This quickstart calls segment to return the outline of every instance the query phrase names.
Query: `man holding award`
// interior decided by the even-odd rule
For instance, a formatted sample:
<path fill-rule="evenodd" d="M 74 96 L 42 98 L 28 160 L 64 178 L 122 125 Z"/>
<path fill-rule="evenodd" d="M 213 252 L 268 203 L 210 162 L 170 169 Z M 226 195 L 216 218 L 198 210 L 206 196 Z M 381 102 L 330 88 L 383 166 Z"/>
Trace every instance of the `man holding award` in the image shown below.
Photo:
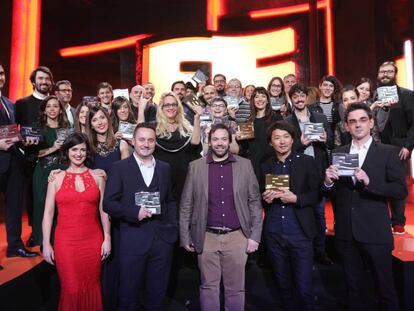
<path fill-rule="evenodd" d="M 314 297 L 312 292 L 313 240 L 317 233 L 313 209 L 319 198 L 320 176 L 316 167 L 314 159 L 307 155 L 297 153 L 292 150 L 295 132 L 293 126 L 285 121 L 277 121 L 271 125 L 268 131 L 268 140 L 275 152 L 275 156 L 268 159 L 262 165 L 261 187 L 263 200 L 267 203 L 264 230 L 264 236 L 266 243 L 269 260 L 276 277 L 277 283 L 280 289 L 284 310 L 313 310 L 314 302 Z"/>
<path fill-rule="evenodd" d="M 209 141 L 210 151 L 206 157 L 196 160 L 190 163 L 180 203 L 180 244 L 189 252 L 197 252 L 201 279 L 200 292 L 200 303 L 202 311 L 220 310 L 220 283 L 222 278 L 224 287 L 224 304 L 226 310 L 243 311 L 245 303 L 245 267 L 248 254 L 257 250 L 260 242 L 262 226 L 262 210 L 260 194 L 258 184 L 250 161 L 230 153 L 229 148 L 232 138 L 228 128 L 224 123 L 212 125 L 209 135 Z"/>
<path fill-rule="evenodd" d="M 399 310 L 392 272 L 392 260 L 393 238 L 390 225 L 390 217 L 388 207 L 388 199 L 404 200 L 407 195 L 407 189 L 402 162 L 398 158 L 398 149 L 392 146 L 379 144 L 374 141 L 370 133 L 374 123 L 370 108 L 360 103 L 350 104 L 344 116 L 346 130 L 352 135 L 352 144 L 333 150 L 333 158 L 339 153 L 339 159 L 334 160 L 337 165 L 332 165 L 326 170 L 325 179 L 325 189 L 329 191 L 334 212 L 335 226 L 335 237 L 337 249 L 342 258 L 348 292 L 349 310 Z M 366 296 L 364 290 L 367 263 L 373 274 L 377 291 L 379 295 L 378 306 L 365 306 Z M 355 160 L 343 158 L 344 153 L 358 155 L 358 167 L 355 167 Z M 347 172 L 353 167 L 355 172 L 350 176 Z"/>
<path fill-rule="evenodd" d="M 154 159 L 153 155 L 156 139 L 155 128 L 148 123 L 141 123 L 136 126 L 133 138 L 134 152 L 131 157 L 114 163 L 108 174 L 103 204 L 105 212 L 120 220 L 120 234 L 119 267 L 120 271 L 119 310 L 135 310 L 138 300 L 139 289 L 145 280 L 145 310 L 162 310 L 170 272 L 173 246 L 178 237 L 176 204 L 172 197 L 170 175 L 170 168 L 167 163 Z"/>

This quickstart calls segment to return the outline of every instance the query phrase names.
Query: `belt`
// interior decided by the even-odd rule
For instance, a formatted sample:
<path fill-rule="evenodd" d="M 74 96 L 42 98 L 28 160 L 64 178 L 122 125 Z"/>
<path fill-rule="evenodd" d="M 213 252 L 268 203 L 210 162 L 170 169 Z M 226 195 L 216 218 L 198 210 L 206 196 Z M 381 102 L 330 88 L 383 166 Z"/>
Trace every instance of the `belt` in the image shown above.
<path fill-rule="evenodd" d="M 226 229 L 211 228 L 207 227 L 206 230 L 207 232 L 215 234 L 221 235 L 229 233 L 236 231 L 237 231 L 241 228 L 232 229 L 230 229 L 224 228 Z"/>

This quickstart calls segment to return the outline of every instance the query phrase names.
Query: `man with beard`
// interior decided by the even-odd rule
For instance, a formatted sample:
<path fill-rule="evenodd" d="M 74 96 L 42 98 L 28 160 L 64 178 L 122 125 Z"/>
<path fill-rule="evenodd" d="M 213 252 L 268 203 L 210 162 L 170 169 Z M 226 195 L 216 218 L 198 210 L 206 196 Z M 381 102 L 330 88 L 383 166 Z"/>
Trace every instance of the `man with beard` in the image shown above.
<path fill-rule="evenodd" d="M 138 114 L 140 102 L 144 101 L 144 103 L 140 103 L 145 107 L 144 110 L 144 117 L 146 122 L 148 122 L 155 121 L 156 115 L 156 108 L 155 104 L 152 103 L 152 97 L 154 96 L 148 96 L 148 98 L 145 98 L 145 89 L 143 86 L 139 85 L 135 85 L 131 90 L 129 96 L 130 94 L 130 98 L 132 105 L 132 111 L 136 120 L 138 119 Z"/>
<path fill-rule="evenodd" d="M 326 116 L 321 113 L 309 110 L 306 105 L 307 93 L 307 88 L 301 84 L 296 84 L 291 87 L 289 93 L 294 109 L 293 113 L 285 120 L 294 126 L 296 136 L 294 141 L 293 150 L 298 153 L 302 153 L 312 157 L 316 160 L 315 163 L 318 169 L 320 178 L 322 181 L 324 172 L 329 164 L 329 159 L 327 150 L 333 148 L 333 134 L 328 122 Z M 325 233 L 326 229 L 325 208 L 325 201 L 323 198 L 315 207 L 315 216 L 317 220 L 318 234 L 314 241 L 315 259 L 320 263 L 327 265 L 332 264 L 332 260 L 326 255 L 325 246 Z M 311 140 L 303 135 L 305 124 L 309 122 L 316 123 L 323 123 L 325 133 L 317 140 Z"/>
<path fill-rule="evenodd" d="M 378 87 L 387 86 L 392 86 L 396 85 L 399 99 L 397 103 L 386 103 L 382 104 L 382 111 L 377 112 L 377 120 L 380 127 L 380 137 L 382 143 L 389 144 L 396 146 L 400 149 L 399 155 L 400 161 L 405 161 L 409 159 L 414 145 L 414 93 L 407 89 L 400 87 L 396 84 L 396 76 L 398 69 L 394 62 L 387 61 L 380 65 L 377 78 Z M 405 234 L 405 200 L 390 200 L 391 214 L 391 223 L 394 234 Z M 380 113 L 387 115 L 383 120 L 379 120 Z"/>
<path fill-rule="evenodd" d="M 56 83 L 56 89 L 55 94 L 64 107 L 66 112 L 67 118 L 69 122 L 71 127 L 74 127 L 76 115 L 76 109 L 71 106 L 70 102 L 72 98 L 72 92 L 73 92 L 70 81 L 66 80 L 61 80 Z"/>
<path fill-rule="evenodd" d="M 53 75 L 50 69 L 44 66 L 40 66 L 33 70 L 30 76 L 30 80 L 33 87 L 33 91 L 32 95 L 23 98 L 16 101 L 16 123 L 22 126 L 36 126 L 39 116 L 41 102 L 48 96 L 53 86 Z M 37 148 L 30 146 L 24 147 L 25 153 L 24 169 L 25 181 L 25 202 L 29 220 L 29 226 L 32 222 L 33 203 L 32 196 L 32 177 L 37 159 Z M 30 237 L 26 245 L 30 247 L 34 245 L 32 237 Z"/>
<path fill-rule="evenodd" d="M 211 102 L 212 99 L 217 96 L 217 93 L 215 87 L 212 85 L 205 85 L 202 91 L 202 95 L 200 96 L 200 100 L 202 100 L 205 104 L 206 106 L 210 106 Z"/>
<path fill-rule="evenodd" d="M 314 304 L 314 297 L 312 291 L 312 279 L 313 253 L 312 240 L 317 235 L 317 231 L 313 208 L 318 201 L 321 181 L 314 159 L 309 156 L 296 153 L 292 148 L 294 142 L 295 130 L 292 125 L 283 120 L 271 124 L 267 134 L 267 139 L 275 151 L 275 156 L 268 159 L 262 165 L 261 187 L 263 199 L 267 204 L 264 232 L 268 256 L 281 292 L 283 304 L 286 310 L 313 310 Z M 265 178 L 266 174 L 277 175 L 289 175 L 289 189 L 265 189 Z M 298 299 L 294 299 L 296 291 Z"/>
<path fill-rule="evenodd" d="M 223 97 L 226 96 L 226 77 L 222 74 L 219 73 L 219 74 L 214 75 L 213 79 L 213 83 L 215 88 L 218 95 L 219 96 Z"/>
<path fill-rule="evenodd" d="M 176 81 L 172 84 L 171 89 L 171 91 L 177 96 L 183 105 L 184 111 L 186 118 L 191 124 L 192 125 L 194 125 L 194 119 L 195 113 L 187 105 L 184 101 L 184 100 L 186 93 L 186 84 L 182 81 Z"/>
<path fill-rule="evenodd" d="M 245 266 L 248 254 L 257 250 L 261 236 L 262 224 L 262 211 L 261 200 L 258 183 L 250 161 L 228 152 L 232 137 L 228 128 L 225 124 L 217 124 L 212 126 L 209 135 L 210 152 L 205 157 L 190 163 L 180 205 L 180 244 L 189 252 L 196 252 L 198 256 L 198 264 L 201 276 L 200 295 L 201 310 L 220 310 L 220 283 L 223 278 L 224 292 L 224 302 L 226 310 L 244 310 L 245 300 Z"/>

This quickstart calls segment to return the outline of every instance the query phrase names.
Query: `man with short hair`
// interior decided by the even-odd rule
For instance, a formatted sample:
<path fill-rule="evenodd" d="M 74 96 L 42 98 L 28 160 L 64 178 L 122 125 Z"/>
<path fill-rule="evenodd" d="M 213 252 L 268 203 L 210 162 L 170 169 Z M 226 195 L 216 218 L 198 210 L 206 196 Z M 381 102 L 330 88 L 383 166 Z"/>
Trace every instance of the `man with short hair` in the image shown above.
<path fill-rule="evenodd" d="M 290 98 L 289 95 L 290 88 L 294 85 L 298 83 L 296 76 L 293 74 L 288 74 L 283 78 L 283 82 L 286 95 L 291 108 L 292 108 L 292 103 Z"/>
<path fill-rule="evenodd" d="M 13 257 L 17 256 L 24 257 L 33 257 L 39 254 L 26 250 L 21 239 L 22 225 L 23 199 L 24 189 L 23 160 L 23 156 L 16 145 L 9 139 L 4 139 L 0 138 L 0 192 L 3 192 L 6 212 L 7 257 Z M 15 105 L 6 97 L 2 93 L 6 80 L 5 70 L 3 66 L 0 62 L 0 126 L 10 125 L 15 124 Z"/>
<path fill-rule="evenodd" d="M 33 94 L 17 100 L 15 105 L 16 113 L 15 122 L 21 126 L 28 126 L 32 127 L 36 126 L 38 121 L 41 103 L 50 93 L 54 84 L 52 71 L 48 67 L 40 66 L 31 71 L 30 80 L 33 87 Z M 32 225 L 33 213 L 32 182 L 33 173 L 36 165 L 38 148 L 31 146 L 23 147 L 25 152 L 24 173 L 24 193 L 26 209 L 28 213 L 29 225 Z M 31 235 L 25 245 L 31 247 L 35 245 Z"/>
<path fill-rule="evenodd" d="M 319 86 L 320 97 L 317 102 L 313 103 L 309 106 L 309 110 L 324 114 L 326 117 L 331 128 L 332 133 L 334 133 L 336 124 L 341 121 L 339 111 L 339 97 L 341 90 L 341 86 L 339 80 L 335 77 L 331 75 L 326 75 L 321 78 Z"/>
<path fill-rule="evenodd" d="M 207 85 L 203 87 L 201 99 L 206 105 L 206 106 L 210 106 L 211 102 L 212 99 L 217 96 L 217 92 L 215 87 L 212 85 Z"/>
<path fill-rule="evenodd" d="M 182 80 L 173 82 L 171 89 L 171 90 L 179 99 L 183 105 L 184 112 L 187 120 L 193 125 L 194 124 L 194 120 L 195 112 L 187 106 L 187 105 L 184 101 L 184 100 L 186 93 L 186 84 Z"/>
<path fill-rule="evenodd" d="M 228 113 L 231 118 L 236 121 L 237 124 L 243 123 L 247 121 L 250 115 L 251 111 L 250 107 L 250 103 L 246 101 L 242 94 L 242 85 L 240 79 L 233 78 L 227 82 L 226 93 L 227 95 L 223 97 L 226 101 L 228 105 Z M 238 108 L 235 107 L 231 104 L 235 102 L 237 104 Z"/>
<path fill-rule="evenodd" d="M 131 157 L 114 163 L 108 174 L 103 203 L 104 210 L 112 217 L 120 220 L 119 260 L 120 277 L 119 300 L 119 310 L 135 310 L 137 306 L 139 290 L 145 281 L 145 306 L 145 310 L 163 310 L 163 304 L 167 288 L 171 265 L 173 248 L 178 236 L 176 203 L 173 198 L 171 188 L 171 170 L 169 164 L 153 158 L 153 153 L 155 149 L 156 139 L 155 127 L 148 123 L 139 123 L 135 129 L 133 138 L 134 152 Z M 160 205 L 159 213 L 150 209 L 148 204 Z M 147 202 L 141 203 L 138 199 L 148 197 Z"/>
<path fill-rule="evenodd" d="M 275 156 L 268 159 L 262 164 L 261 185 L 263 199 L 267 203 L 264 233 L 270 263 L 275 274 L 277 282 L 281 291 L 282 301 L 286 310 L 313 310 L 314 304 L 314 297 L 312 291 L 313 251 L 312 240 L 317 236 L 317 231 L 313 209 L 319 200 L 320 185 L 322 181 L 314 159 L 307 155 L 296 153 L 293 149 L 295 130 L 293 126 L 285 121 L 277 121 L 270 126 L 266 137 L 274 150 Z M 289 175 L 289 189 L 266 189 L 265 177 L 267 174 L 276 175 Z M 294 296 L 295 290 L 298 295 Z"/>
<path fill-rule="evenodd" d="M 100 105 L 107 110 L 108 114 L 111 115 L 112 111 L 113 91 L 112 85 L 107 82 L 100 82 L 97 86 L 96 88 L 97 92 L 97 97 L 98 97 L 100 101 Z"/>
<path fill-rule="evenodd" d="M 155 95 L 155 87 L 152 82 L 148 82 L 144 84 L 143 83 L 144 91 L 144 98 L 148 100 L 150 102 L 148 103 L 156 104 L 153 101 L 153 99 Z"/>
<path fill-rule="evenodd" d="M 74 127 L 76 115 L 76 109 L 71 106 L 70 102 L 72 98 L 72 91 L 73 93 L 72 87 L 70 81 L 66 80 L 61 80 L 56 83 L 56 89 L 55 94 L 64 107 L 65 109 L 66 115 L 71 127 Z"/>
<path fill-rule="evenodd" d="M 396 86 L 398 94 L 398 102 L 394 103 L 383 103 L 377 115 L 377 121 L 380 114 L 385 117 L 380 127 L 380 134 L 381 142 L 393 145 L 400 149 L 399 156 L 400 160 L 407 163 L 411 155 L 412 150 L 414 146 L 414 95 L 413 91 L 401 87 L 396 84 L 396 77 L 398 69 L 394 62 L 384 62 L 378 69 L 377 83 L 378 87 L 387 86 Z M 391 218 L 391 223 L 394 234 L 405 234 L 405 200 L 390 200 Z"/>
<path fill-rule="evenodd" d="M 350 310 L 399 310 L 397 295 L 394 286 L 392 271 L 392 251 L 394 242 L 391 230 L 388 203 L 389 199 L 403 200 L 408 194 L 402 162 L 398 159 L 398 151 L 394 146 L 379 144 L 374 141 L 371 135 L 374 122 L 370 108 L 361 102 L 350 105 L 345 112 L 345 128 L 351 134 L 352 140 L 351 144 L 335 149 L 332 154 L 341 153 L 357 154 L 359 166 L 351 177 L 340 176 L 338 167 L 332 165 L 325 171 L 325 188 L 330 195 L 334 213 L 335 239 L 337 249 L 342 258 L 348 292 L 349 306 Z M 367 306 L 364 288 L 367 264 L 373 274 L 379 298 L 377 306 Z"/>
<path fill-rule="evenodd" d="M 291 115 L 286 118 L 286 121 L 290 123 L 294 126 L 296 137 L 293 148 L 296 152 L 311 156 L 315 159 L 315 164 L 318 170 L 321 181 L 323 178 L 323 173 L 329 164 L 329 158 L 327 150 L 332 148 L 333 144 L 333 135 L 325 115 L 314 111 L 310 111 L 306 105 L 307 95 L 307 88 L 301 84 L 296 84 L 291 87 L 289 93 L 294 109 Z M 318 229 L 318 234 L 314 241 L 315 254 L 315 259 L 320 263 L 327 265 L 332 265 L 332 260 L 327 256 L 325 248 L 326 230 L 325 207 L 325 200 L 323 199 L 316 205 L 314 210 L 317 221 Z M 305 124 L 310 122 L 313 123 L 323 123 L 325 133 L 317 140 L 310 140 L 303 134 L 304 130 Z"/>
<path fill-rule="evenodd" d="M 156 117 L 156 109 L 157 109 L 154 103 L 152 103 L 152 98 L 151 96 L 148 100 L 144 97 L 145 89 L 143 86 L 139 85 L 135 85 L 135 86 L 131 88 L 130 95 L 129 93 L 130 96 L 132 111 L 136 120 L 138 119 L 138 113 L 140 101 L 144 100 L 146 103 L 144 111 L 145 121 L 148 122 L 155 121 Z"/>
<path fill-rule="evenodd" d="M 262 222 L 262 211 L 261 200 L 258 183 L 250 161 L 230 153 L 229 148 L 232 138 L 228 127 L 224 124 L 214 124 L 211 129 L 209 135 L 210 152 L 205 157 L 190 163 L 181 199 L 180 210 L 180 245 L 190 252 L 196 252 L 198 257 L 198 264 L 201 274 L 200 297 L 201 311 L 220 310 L 220 282 L 223 278 L 224 292 L 224 304 L 226 310 L 244 310 L 245 304 L 245 266 L 248 254 L 257 250 L 261 238 Z"/>
<path fill-rule="evenodd" d="M 217 95 L 222 97 L 226 96 L 226 78 L 223 74 L 217 73 L 219 74 L 214 75 L 213 80 L 213 84 L 216 90 L 217 94 Z"/>

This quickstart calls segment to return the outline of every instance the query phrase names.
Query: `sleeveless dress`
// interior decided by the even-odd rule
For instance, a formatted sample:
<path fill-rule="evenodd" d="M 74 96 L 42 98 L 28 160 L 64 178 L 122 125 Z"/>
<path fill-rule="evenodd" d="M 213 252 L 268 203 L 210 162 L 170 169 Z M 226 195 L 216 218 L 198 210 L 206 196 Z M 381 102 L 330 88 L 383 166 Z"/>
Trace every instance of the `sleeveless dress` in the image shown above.
<path fill-rule="evenodd" d="M 60 281 L 61 287 L 59 306 L 59 311 L 72 310 L 83 311 L 93 311 L 102 310 L 102 303 L 100 279 L 101 267 L 101 258 L 100 254 L 103 237 L 102 229 L 100 224 L 98 208 L 100 197 L 100 191 L 91 173 L 87 170 L 82 173 L 74 173 L 66 172 L 61 187 L 56 194 L 56 201 L 58 208 L 58 218 L 55 233 L 55 240 L 54 245 L 56 266 Z M 76 178 L 82 178 L 85 189 L 82 193 L 75 190 L 75 183 Z"/>

